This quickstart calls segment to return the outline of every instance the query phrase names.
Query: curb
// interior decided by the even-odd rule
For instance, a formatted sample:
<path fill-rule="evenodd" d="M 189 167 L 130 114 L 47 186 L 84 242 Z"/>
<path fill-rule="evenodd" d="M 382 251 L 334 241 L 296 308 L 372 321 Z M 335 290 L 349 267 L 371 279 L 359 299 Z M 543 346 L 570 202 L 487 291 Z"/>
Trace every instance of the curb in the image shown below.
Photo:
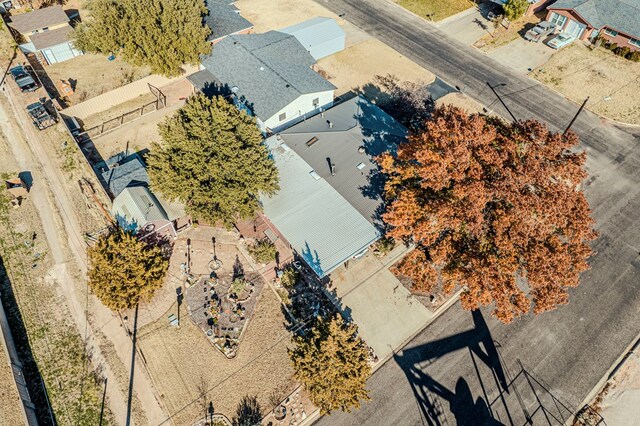
<path fill-rule="evenodd" d="M 640 333 L 623 351 L 621 354 L 589 393 L 584 399 L 580 405 L 579 408 L 589 405 L 602 390 L 608 381 L 612 379 L 616 374 L 625 364 L 628 359 L 630 354 L 636 350 L 640 345 Z"/>
<path fill-rule="evenodd" d="M 419 329 L 401 343 L 395 348 L 393 348 L 392 353 L 381 359 L 373 366 L 371 376 L 388 361 L 393 357 L 397 350 L 403 348 L 412 340 L 423 331 L 437 319 L 452 306 L 457 302 L 462 291 L 461 289 L 460 289 L 450 297 L 434 312 L 434 316 Z M 307 426 L 312 424 L 321 417 L 320 414 L 320 409 L 317 409 L 310 414 L 305 420 L 300 423 L 300 426 Z"/>

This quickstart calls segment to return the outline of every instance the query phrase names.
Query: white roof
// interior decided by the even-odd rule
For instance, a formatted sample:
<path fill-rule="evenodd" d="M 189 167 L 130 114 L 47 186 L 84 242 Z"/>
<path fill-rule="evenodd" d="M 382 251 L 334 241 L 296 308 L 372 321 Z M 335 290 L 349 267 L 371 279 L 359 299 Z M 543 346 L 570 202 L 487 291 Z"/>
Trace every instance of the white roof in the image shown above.
<path fill-rule="evenodd" d="M 290 148 L 274 136 L 266 140 L 279 172 L 281 190 L 273 197 L 261 197 L 264 213 L 286 238 L 293 248 L 320 277 L 325 276 L 344 262 L 364 250 L 381 236 L 380 231 L 366 219 L 323 178 L 313 171 L 312 167 Z"/>

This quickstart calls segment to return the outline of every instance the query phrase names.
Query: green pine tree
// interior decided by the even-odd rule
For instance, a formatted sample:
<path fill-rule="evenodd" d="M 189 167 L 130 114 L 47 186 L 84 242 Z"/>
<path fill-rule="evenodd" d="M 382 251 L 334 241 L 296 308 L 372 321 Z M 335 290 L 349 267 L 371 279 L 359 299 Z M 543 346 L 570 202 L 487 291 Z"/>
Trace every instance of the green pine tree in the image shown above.
<path fill-rule="evenodd" d="M 183 64 L 198 64 L 200 55 L 208 53 L 211 48 L 207 40 L 210 30 L 204 24 L 203 18 L 207 11 L 204 2 L 199 0 L 91 0 L 86 4 L 91 16 L 76 27 L 73 39 L 76 47 L 86 51 L 105 54 L 121 54 L 126 61 L 139 66 L 146 65 L 151 67 L 152 72 L 169 76 L 179 75 Z"/>
<path fill-rule="evenodd" d="M 139 302 L 150 300 L 156 290 L 162 287 L 164 278 L 168 267 L 168 262 L 163 256 L 160 248 L 141 241 L 131 233 L 116 227 L 114 231 L 100 238 L 96 244 L 88 250 L 89 264 L 89 286 L 91 290 L 101 301 L 104 305 L 115 311 L 135 307 Z"/>
<path fill-rule="evenodd" d="M 364 341 L 357 335 L 357 326 L 353 324 L 346 324 L 338 313 L 334 318 L 326 319 L 320 319 L 309 335 L 294 337 L 293 341 L 295 345 L 289 352 L 290 357 L 294 367 L 296 379 L 303 383 L 309 394 L 311 401 L 321 409 L 322 415 L 338 409 L 349 412 L 353 408 L 359 408 L 360 401 L 369 399 L 366 387 L 366 382 L 371 373 L 368 348 Z"/>
<path fill-rule="evenodd" d="M 279 189 L 277 169 L 269 156 L 260 131 L 252 118 L 222 97 L 209 98 L 201 93 L 188 99 L 185 106 L 159 126 L 162 143 L 153 145 L 147 160 L 152 188 L 167 198 L 177 200 L 185 204 L 187 212 L 196 220 L 201 219 L 211 224 L 221 222 L 230 227 L 237 219 L 251 217 L 259 208 L 258 196 L 262 193 L 272 195 Z"/>
<path fill-rule="evenodd" d="M 513 21 L 523 16 L 527 10 L 529 6 L 529 2 L 526 0 L 509 0 L 503 5 L 504 13 L 505 11 L 505 16 L 509 21 Z"/>

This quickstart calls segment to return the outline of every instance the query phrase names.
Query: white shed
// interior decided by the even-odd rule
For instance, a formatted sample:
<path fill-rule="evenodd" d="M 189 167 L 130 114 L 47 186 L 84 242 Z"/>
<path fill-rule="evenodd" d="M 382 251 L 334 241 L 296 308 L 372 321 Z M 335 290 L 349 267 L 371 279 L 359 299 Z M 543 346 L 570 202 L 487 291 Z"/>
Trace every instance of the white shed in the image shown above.
<path fill-rule="evenodd" d="M 337 23 L 334 19 L 323 17 L 316 17 L 298 24 L 278 30 L 281 32 L 292 35 L 307 49 L 314 59 L 318 60 L 322 58 L 344 50 L 345 46 L 345 32 Z"/>

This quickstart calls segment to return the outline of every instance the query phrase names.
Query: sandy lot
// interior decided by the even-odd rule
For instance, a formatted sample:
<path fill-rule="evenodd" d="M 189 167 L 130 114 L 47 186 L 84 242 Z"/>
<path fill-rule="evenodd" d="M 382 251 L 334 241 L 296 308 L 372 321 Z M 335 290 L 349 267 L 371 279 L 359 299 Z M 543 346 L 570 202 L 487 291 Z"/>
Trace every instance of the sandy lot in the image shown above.
<path fill-rule="evenodd" d="M 312 0 L 239 0 L 234 4 L 241 10 L 241 15 L 254 24 L 254 32 L 259 33 L 277 29 L 296 24 L 308 19 L 319 16 L 333 18 L 341 25 L 346 25 L 345 20 L 339 17 L 327 9 Z"/>
<path fill-rule="evenodd" d="M 587 96 L 591 98 L 585 107 L 596 113 L 618 121 L 634 124 L 640 124 L 640 102 L 638 102 L 638 93 L 640 93 L 640 64 L 621 58 L 606 50 L 601 48 L 592 51 L 581 43 L 577 42 L 560 50 L 545 64 L 533 72 L 531 76 L 563 94 L 573 101 L 581 103 Z"/>
<path fill-rule="evenodd" d="M 511 23 L 508 29 L 500 26 L 495 30 L 492 22 L 487 22 L 486 24 L 489 28 L 490 33 L 485 35 L 477 41 L 474 45 L 484 51 L 489 52 L 501 46 L 503 46 L 519 38 L 524 38 L 524 34 L 531 28 L 545 17 L 544 13 L 538 13 L 537 15 L 525 16 Z"/>
<path fill-rule="evenodd" d="M 398 77 L 400 81 L 422 82 L 426 84 L 430 83 L 436 78 L 432 73 L 416 64 L 386 45 L 374 39 L 370 39 L 336 54 L 322 59 L 318 63 L 317 68 L 323 72 L 326 78 L 337 87 L 336 95 L 340 95 L 362 86 L 373 81 L 375 75 L 381 75 L 392 74 Z"/>
<path fill-rule="evenodd" d="M 61 80 L 68 80 L 75 89 L 75 93 L 70 98 L 70 104 L 73 105 L 149 75 L 151 71 L 146 67 L 137 67 L 127 64 L 119 58 L 109 62 L 104 55 L 100 55 L 89 53 L 64 62 L 48 66 L 44 68 L 55 85 Z"/>
<path fill-rule="evenodd" d="M 189 320 L 183 320 L 180 328 L 170 327 L 164 315 L 160 320 L 139 330 L 140 348 L 144 354 L 152 377 L 174 424 L 183 425 L 190 424 L 205 412 L 205 408 L 212 402 L 216 412 L 232 417 L 238 402 L 243 395 L 256 396 L 265 413 L 271 409 L 270 396 L 275 392 L 281 399 L 296 387 L 292 379 L 292 371 L 286 350 L 289 340 L 289 332 L 283 327 L 284 319 L 279 301 L 271 289 L 265 286 L 260 297 L 256 310 L 240 345 L 237 357 L 230 360 L 209 343 L 203 333 Z M 203 399 L 198 388 L 208 389 Z M 176 312 L 175 304 L 167 314 Z"/>
<path fill-rule="evenodd" d="M 398 4 L 403 7 L 419 16 L 432 21 L 438 21 L 461 12 L 474 6 L 474 3 L 468 0 L 393 0 Z"/>
<path fill-rule="evenodd" d="M 436 106 L 451 105 L 462 109 L 466 111 L 471 114 L 474 113 L 482 113 L 483 109 L 482 105 L 465 95 L 460 93 L 451 93 L 439 98 L 436 102 Z"/>

